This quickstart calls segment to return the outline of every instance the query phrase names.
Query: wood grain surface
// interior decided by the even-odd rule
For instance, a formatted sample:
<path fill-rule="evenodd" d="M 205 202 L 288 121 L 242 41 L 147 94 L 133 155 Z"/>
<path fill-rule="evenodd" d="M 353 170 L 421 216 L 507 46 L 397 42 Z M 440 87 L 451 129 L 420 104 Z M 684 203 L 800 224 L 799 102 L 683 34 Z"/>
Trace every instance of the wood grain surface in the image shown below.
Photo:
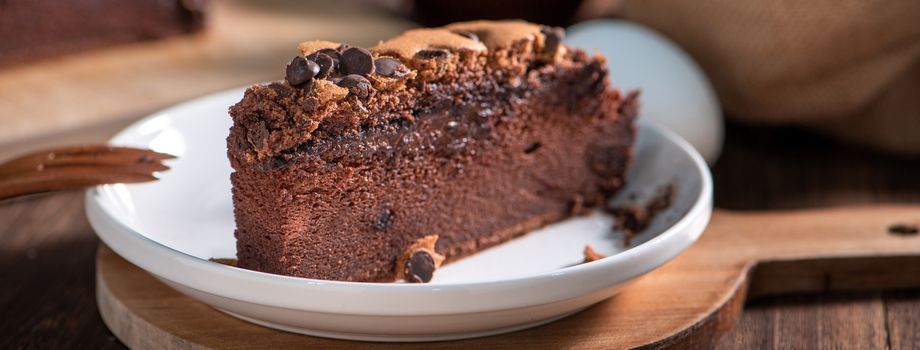
<path fill-rule="evenodd" d="M 277 78 L 295 43 L 306 36 L 317 36 L 359 44 L 370 44 L 369 38 L 388 37 L 411 24 L 352 11 L 340 2 L 302 2 L 298 8 L 281 10 L 277 0 L 262 2 L 216 1 L 212 30 L 202 35 L 99 50 L 0 71 L 0 158 L 42 147 L 103 140 L 134 119 L 178 101 L 254 81 Z M 125 348 L 102 323 L 95 300 L 95 256 L 98 243 L 83 214 L 82 192 L 74 191 L 0 201 L 0 348 L 51 349 L 73 348 L 118 349 Z M 841 144 L 798 130 L 729 125 L 724 154 L 714 168 L 716 207 L 739 210 L 790 209 L 877 203 L 920 203 L 920 158 L 895 157 Z M 717 341 L 716 349 L 774 348 L 779 349 L 920 349 L 920 290 L 880 291 L 838 292 L 761 298 L 748 302 L 736 326 Z M 557 344 L 561 348 L 588 348 L 595 344 L 574 340 Z M 525 338 L 516 347 L 532 345 Z M 256 42 L 260 50 L 250 49 Z"/>
<path fill-rule="evenodd" d="M 81 192 L 34 196 L 0 203 L 0 274 L 3 278 L 0 302 L 0 348 L 125 348 L 105 327 L 96 309 L 94 286 L 94 260 L 98 242 L 84 218 Z M 791 129 L 757 128 L 729 125 L 726 152 L 714 167 L 716 206 L 737 210 L 790 209 L 873 203 L 920 203 L 920 184 L 915 176 L 920 170 L 920 159 L 896 157 L 835 143 L 806 132 Z M 756 348 L 861 349 L 912 349 L 920 347 L 920 290 L 888 290 L 879 291 L 837 292 L 761 298 L 748 302 L 736 326 L 718 340 L 716 349 Z M 559 347 L 590 348 L 592 344 L 573 341 Z M 531 345 L 525 338 L 518 346 Z"/>
<path fill-rule="evenodd" d="M 514 348 L 526 342 L 530 347 L 553 349 L 574 343 L 588 347 L 606 349 L 712 347 L 716 339 L 733 326 L 748 295 L 755 297 L 774 294 L 908 288 L 920 288 L 920 234 L 900 234 L 889 231 L 892 224 L 920 224 L 920 206 L 879 206 L 742 213 L 717 210 L 701 239 L 674 260 L 631 284 L 615 297 L 569 318 L 536 328 L 497 336 L 438 344 L 448 348 Z M 245 323 L 214 310 L 206 310 L 199 302 L 181 295 L 103 246 L 97 258 L 97 299 L 103 319 L 120 340 L 135 348 L 193 349 L 258 348 L 292 349 L 297 348 L 358 349 L 366 347 L 367 343 L 299 336 Z M 378 347 L 406 349 L 425 348 L 430 344 L 374 344 Z"/>

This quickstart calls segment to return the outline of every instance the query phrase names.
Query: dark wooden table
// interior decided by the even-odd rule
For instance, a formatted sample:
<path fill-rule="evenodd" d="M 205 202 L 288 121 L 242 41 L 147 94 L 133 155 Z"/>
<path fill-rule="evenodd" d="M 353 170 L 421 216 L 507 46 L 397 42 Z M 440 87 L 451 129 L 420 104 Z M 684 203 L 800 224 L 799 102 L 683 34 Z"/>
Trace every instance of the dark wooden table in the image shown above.
<path fill-rule="evenodd" d="M 103 349 L 124 347 L 106 328 L 96 310 L 94 295 L 94 255 L 98 242 L 84 217 L 82 192 L 75 191 L 0 202 L 0 348 L 80 348 Z M 724 154 L 714 168 L 716 205 L 721 208 L 744 210 L 812 207 L 885 202 L 920 202 L 920 157 L 899 157 L 841 144 L 804 131 L 784 128 L 758 128 L 730 125 Z M 749 302 L 738 325 L 720 340 L 719 347 L 725 349 L 754 348 L 810 349 L 829 348 L 880 349 L 920 349 L 920 291 L 878 291 L 870 293 L 774 297 Z"/>

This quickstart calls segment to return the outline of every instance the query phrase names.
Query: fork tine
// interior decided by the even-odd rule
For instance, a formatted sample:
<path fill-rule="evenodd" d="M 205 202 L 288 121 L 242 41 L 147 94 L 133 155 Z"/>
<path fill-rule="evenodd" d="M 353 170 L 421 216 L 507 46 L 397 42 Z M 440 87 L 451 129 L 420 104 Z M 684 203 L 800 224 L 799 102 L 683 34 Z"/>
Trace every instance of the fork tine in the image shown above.
<path fill-rule="evenodd" d="M 176 157 L 171 155 L 142 149 L 104 145 L 82 145 L 42 151 L 22 156 L 0 165 L 0 199 L 27 194 L 113 183 L 133 183 L 157 180 L 156 173 L 170 169 L 161 162 Z"/>
<path fill-rule="evenodd" d="M 109 152 L 124 152 L 138 154 L 139 156 L 146 154 L 150 155 L 157 159 L 170 159 L 175 158 L 175 156 L 146 149 L 130 147 L 114 146 L 105 144 L 90 144 L 64 147 L 40 151 L 34 153 L 54 153 L 58 156 L 70 156 Z"/>
<path fill-rule="evenodd" d="M 10 175 L 4 175 L 0 174 L 0 180 L 14 178 L 41 177 L 70 176 L 83 178 L 120 176 L 121 175 L 129 176 L 138 175 L 151 175 L 171 169 L 169 167 L 160 163 L 142 163 L 138 164 L 115 164 L 73 165 L 49 167 L 38 169 L 32 169 Z"/>
<path fill-rule="evenodd" d="M 47 150 L 23 156 L 12 160 L 0 166 L 0 176 L 11 175 L 28 172 L 32 170 L 64 166 L 114 165 L 157 164 L 161 161 L 176 158 L 174 156 L 149 150 L 103 145 L 92 146 L 84 145 L 52 150 Z M 166 170 L 162 165 L 153 166 L 157 171 Z"/>
<path fill-rule="evenodd" d="M 0 178 L 0 200 L 26 194 L 36 193 L 67 189 L 71 189 L 110 183 L 132 183 L 152 181 L 159 179 L 152 174 L 127 170 L 117 171 L 101 171 L 95 167 L 79 167 L 75 168 L 57 168 L 52 170 L 31 173 L 27 176 Z"/>

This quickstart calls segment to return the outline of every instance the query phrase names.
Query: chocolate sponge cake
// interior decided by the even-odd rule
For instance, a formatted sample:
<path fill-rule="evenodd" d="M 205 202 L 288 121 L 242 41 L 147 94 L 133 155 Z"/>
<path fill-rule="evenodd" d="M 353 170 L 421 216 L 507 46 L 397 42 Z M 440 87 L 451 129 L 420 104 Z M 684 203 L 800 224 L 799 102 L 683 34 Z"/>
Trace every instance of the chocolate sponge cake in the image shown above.
<path fill-rule="evenodd" d="M 624 95 L 609 86 L 604 58 L 562 45 L 563 30 L 519 21 L 479 21 L 453 24 L 442 28 L 414 29 L 367 49 L 326 41 L 310 41 L 299 44 L 300 54 L 289 63 L 284 81 L 250 86 L 241 101 L 229 110 L 234 122 L 228 139 L 239 267 L 284 275 L 345 281 L 427 281 L 443 257 L 448 262 L 506 241 L 542 226 L 583 212 L 623 187 L 623 175 L 631 159 L 637 103 L 635 94 Z"/>

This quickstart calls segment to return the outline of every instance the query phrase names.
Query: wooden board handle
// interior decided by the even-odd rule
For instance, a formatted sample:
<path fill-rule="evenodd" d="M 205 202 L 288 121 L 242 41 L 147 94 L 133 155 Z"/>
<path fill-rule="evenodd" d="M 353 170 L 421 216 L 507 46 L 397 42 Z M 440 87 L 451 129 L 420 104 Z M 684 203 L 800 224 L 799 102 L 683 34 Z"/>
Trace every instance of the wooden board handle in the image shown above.
<path fill-rule="evenodd" d="M 698 249 L 719 249 L 727 259 L 763 261 L 811 258 L 839 258 L 863 256 L 884 256 L 904 254 L 916 254 L 920 245 L 916 233 L 902 232 L 907 228 L 920 226 L 920 206 L 876 206 L 806 210 L 747 213 L 718 211 Z M 892 227 L 898 227 L 899 232 L 892 232 Z"/>
<path fill-rule="evenodd" d="M 708 228 L 700 240 L 684 253 L 655 272 L 642 278 L 606 305 L 613 313 L 632 314 L 643 312 L 661 315 L 661 320 L 641 333 L 648 337 L 629 345 L 656 347 L 671 345 L 708 344 L 735 323 L 746 298 L 771 294 L 820 291 L 920 287 L 920 236 L 915 232 L 920 220 L 920 206 L 880 206 L 744 213 L 717 210 Z"/>

